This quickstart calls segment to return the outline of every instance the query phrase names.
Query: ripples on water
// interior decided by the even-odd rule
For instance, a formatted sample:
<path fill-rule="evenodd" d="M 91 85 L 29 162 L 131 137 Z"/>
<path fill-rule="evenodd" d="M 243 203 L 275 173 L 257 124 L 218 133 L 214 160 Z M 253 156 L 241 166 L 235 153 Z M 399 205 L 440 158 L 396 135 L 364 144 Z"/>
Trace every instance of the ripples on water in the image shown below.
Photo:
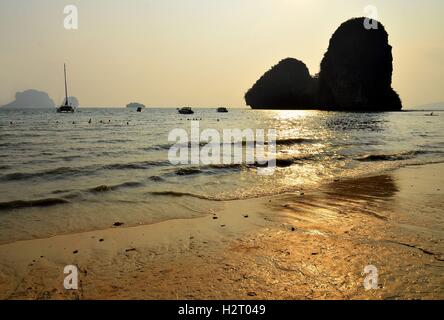
<path fill-rule="evenodd" d="M 107 227 L 115 220 L 124 220 L 131 224 L 156 222 L 164 219 L 197 216 L 216 206 L 211 200 L 226 200 L 261 196 L 308 188 L 338 178 L 364 176 L 408 164 L 417 164 L 444 161 L 443 112 L 435 117 L 427 117 L 421 112 L 370 114 L 358 114 L 312 111 L 260 111 L 232 109 L 228 114 L 219 114 L 213 109 L 196 109 L 196 114 L 189 116 L 177 114 L 176 109 L 147 109 L 140 113 L 125 109 L 81 109 L 78 113 L 65 115 L 49 110 L 11 110 L 1 109 L 0 114 L 0 230 L 0 241 L 65 232 Z M 220 131 L 231 128 L 277 129 L 277 168 L 272 176 L 258 176 L 254 165 L 192 165 L 172 166 L 167 157 L 169 148 L 168 133 L 175 128 L 191 129 L 189 120 L 193 118 L 201 118 L 200 129 L 214 128 Z"/>

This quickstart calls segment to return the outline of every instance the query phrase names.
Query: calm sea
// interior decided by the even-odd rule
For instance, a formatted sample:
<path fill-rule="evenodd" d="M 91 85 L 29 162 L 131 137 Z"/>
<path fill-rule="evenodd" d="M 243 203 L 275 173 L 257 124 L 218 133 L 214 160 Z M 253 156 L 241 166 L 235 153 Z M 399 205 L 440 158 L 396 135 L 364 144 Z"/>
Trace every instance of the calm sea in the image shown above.
<path fill-rule="evenodd" d="M 110 227 L 116 221 L 123 221 L 129 225 L 152 223 L 168 219 L 199 216 L 217 208 L 218 201 L 256 197 L 315 187 L 338 178 L 359 177 L 378 173 L 405 165 L 444 162 L 444 112 L 435 112 L 435 116 L 425 116 L 425 112 L 413 112 L 364 114 L 311 111 L 257 111 L 242 109 L 231 109 L 228 114 L 216 113 L 216 109 L 195 109 L 195 115 L 179 115 L 175 109 L 145 109 L 141 114 L 129 109 L 106 108 L 83 108 L 74 114 L 58 114 L 53 110 L 36 110 L 0 109 L 0 242 Z M 168 151 L 173 143 L 167 140 L 171 129 L 182 128 L 189 132 L 192 118 L 197 118 L 201 129 L 213 128 L 221 132 L 226 128 L 277 129 L 277 166 L 273 175 L 261 176 L 257 174 L 257 167 L 250 165 L 172 165 L 168 160 Z"/>

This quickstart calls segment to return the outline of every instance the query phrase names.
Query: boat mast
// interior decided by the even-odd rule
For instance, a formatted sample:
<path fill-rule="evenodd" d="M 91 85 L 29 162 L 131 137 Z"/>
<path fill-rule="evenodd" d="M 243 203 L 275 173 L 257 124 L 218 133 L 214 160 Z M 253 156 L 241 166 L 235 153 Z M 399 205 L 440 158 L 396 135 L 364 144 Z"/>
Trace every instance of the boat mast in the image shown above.
<path fill-rule="evenodd" d="M 67 83 L 66 68 L 66 64 L 64 64 L 64 71 L 65 87 L 65 105 L 69 105 L 68 100 L 68 94 Z"/>

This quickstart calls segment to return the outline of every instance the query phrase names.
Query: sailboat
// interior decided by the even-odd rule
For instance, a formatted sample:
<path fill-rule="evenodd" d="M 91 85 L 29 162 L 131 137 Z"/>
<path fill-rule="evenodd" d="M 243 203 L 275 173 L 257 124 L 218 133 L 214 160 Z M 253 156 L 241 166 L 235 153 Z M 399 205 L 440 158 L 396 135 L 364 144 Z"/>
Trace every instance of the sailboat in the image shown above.
<path fill-rule="evenodd" d="M 57 110 L 58 113 L 73 113 L 75 110 L 71 104 L 69 103 L 68 94 L 67 83 L 66 68 L 66 64 L 64 64 L 64 70 L 65 88 L 65 97 L 64 104 L 61 105 Z"/>

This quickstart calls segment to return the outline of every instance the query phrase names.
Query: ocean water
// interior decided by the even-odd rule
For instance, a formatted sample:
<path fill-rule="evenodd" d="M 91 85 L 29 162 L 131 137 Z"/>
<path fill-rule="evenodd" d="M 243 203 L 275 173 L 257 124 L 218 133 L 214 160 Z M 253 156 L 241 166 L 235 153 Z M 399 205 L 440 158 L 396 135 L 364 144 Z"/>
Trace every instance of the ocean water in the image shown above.
<path fill-rule="evenodd" d="M 38 110 L 0 109 L 0 242 L 51 236 L 56 234 L 107 228 L 118 220 L 130 225 L 153 223 L 169 219 L 196 217 L 218 209 L 221 201 L 257 197 L 313 188 L 336 179 L 359 177 L 381 173 L 401 166 L 444 162 L 444 112 L 435 112 L 435 116 L 426 116 L 424 112 L 410 112 L 365 114 L 313 111 L 276 111 L 232 109 L 227 113 L 216 113 L 215 109 L 195 109 L 195 115 L 179 115 L 175 109 L 146 109 L 140 113 L 128 109 L 106 108 L 83 108 L 74 114 L 58 114 L 53 110 Z M 182 128 L 189 132 L 192 118 L 197 118 L 201 129 L 212 128 L 222 133 L 222 129 L 277 129 L 277 167 L 272 175 L 260 176 L 255 165 L 237 164 L 215 165 L 172 165 L 168 159 L 168 152 L 173 142 L 168 141 L 168 135 L 174 128 Z"/>

